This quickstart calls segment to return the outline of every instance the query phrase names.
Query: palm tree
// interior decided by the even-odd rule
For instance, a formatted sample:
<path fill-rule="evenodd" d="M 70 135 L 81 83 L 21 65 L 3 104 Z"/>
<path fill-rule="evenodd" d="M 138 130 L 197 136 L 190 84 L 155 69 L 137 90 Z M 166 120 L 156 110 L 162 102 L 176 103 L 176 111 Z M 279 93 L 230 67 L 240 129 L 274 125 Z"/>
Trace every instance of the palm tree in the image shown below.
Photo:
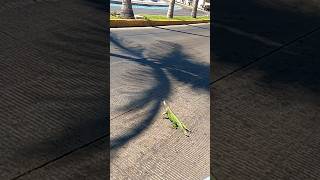
<path fill-rule="evenodd" d="M 133 12 L 131 0 L 122 0 L 122 6 L 121 13 L 121 17 L 127 19 L 134 19 L 134 14 Z"/>
<path fill-rule="evenodd" d="M 194 0 L 193 8 L 191 14 L 192 17 L 195 18 L 196 18 L 197 13 L 198 3 L 199 0 Z"/>
<path fill-rule="evenodd" d="M 173 18 L 174 9 L 175 1 L 175 0 L 171 0 L 169 4 L 169 5 L 167 13 L 167 18 Z"/>

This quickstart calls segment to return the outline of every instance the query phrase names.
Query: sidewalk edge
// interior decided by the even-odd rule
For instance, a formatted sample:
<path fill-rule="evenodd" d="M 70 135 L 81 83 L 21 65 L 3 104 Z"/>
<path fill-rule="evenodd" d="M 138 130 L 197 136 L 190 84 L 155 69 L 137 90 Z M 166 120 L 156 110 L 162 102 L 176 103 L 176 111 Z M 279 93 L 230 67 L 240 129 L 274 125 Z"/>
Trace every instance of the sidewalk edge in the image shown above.
<path fill-rule="evenodd" d="M 129 27 L 142 27 L 155 26 L 159 26 L 178 25 L 193 24 L 204 23 L 210 23 L 210 20 L 194 20 L 184 21 L 180 20 L 168 21 L 150 21 L 142 19 L 113 19 L 111 20 L 110 21 L 110 28 L 114 28 Z"/>

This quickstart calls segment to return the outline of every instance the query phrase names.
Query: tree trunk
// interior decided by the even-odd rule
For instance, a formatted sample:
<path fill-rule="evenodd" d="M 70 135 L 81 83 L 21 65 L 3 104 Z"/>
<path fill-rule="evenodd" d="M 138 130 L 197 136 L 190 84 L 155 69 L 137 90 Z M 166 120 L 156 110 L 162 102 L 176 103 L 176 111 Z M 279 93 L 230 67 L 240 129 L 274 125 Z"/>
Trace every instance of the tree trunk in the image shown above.
<path fill-rule="evenodd" d="M 191 14 L 192 17 L 195 18 L 196 18 L 198 6 L 198 1 L 200 0 L 194 0 L 193 8 Z"/>
<path fill-rule="evenodd" d="M 134 19 L 134 15 L 132 7 L 131 0 L 122 0 L 122 6 L 121 13 L 121 17 L 127 19 Z"/>
<path fill-rule="evenodd" d="M 175 1 L 175 0 L 171 0 L 169 4 L 169 5 L 167 13 L 167 18 L 173 18 L 174 9 Z"/>

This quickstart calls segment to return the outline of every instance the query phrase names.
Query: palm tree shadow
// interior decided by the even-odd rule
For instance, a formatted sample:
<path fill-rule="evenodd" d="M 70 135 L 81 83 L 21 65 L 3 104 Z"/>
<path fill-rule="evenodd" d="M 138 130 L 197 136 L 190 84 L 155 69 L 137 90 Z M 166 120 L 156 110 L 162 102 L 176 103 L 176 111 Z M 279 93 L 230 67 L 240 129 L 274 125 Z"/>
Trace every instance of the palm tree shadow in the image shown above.
<path fill-rule="evenodd" d="M 107 45 L 105 28 L 97 17 L 92 16 L 82 17 L 82 21 L 69 26 L 61 31 L 48 32 L 46 36 L 50 37 L 50 42 L 46 39 L 39 39 L 35 41 L 35 46 L 44 58 L 40 60 L 45 66 L 41 68 L 43 75 L 41 81 L 35 81 L 36 90 L 27 92 L 29 97 L 37 97 L 36 104 L 41 107 L 35 116 L 39 124 L 45 124 L 38 130 L 40 134 L 46 134 L 19 150 L 18 155 L 23 154 L 27 157 L 37 159 L 40 154 L 48 159 L 55 158 L 84 144 L 89 143 L 96 139 L 106 136 L 109 123 L 108 102 L 107 91 L 108 93 L 108 77 L 106 73 L 108 66 L 106 50 Z M 47 127 L 46 124 L 50 125 L 52 129 L 46 131 Z"/>
<path fill-rule="evenodd" d="M 141 67 L 133 72 L 130 72 L 122 77 L 125 82 L 133 82 L 138 89 L 145 81 L 146 74 L 152 77 L 155 82 L 151 88 L 141 91 L 128 103 L 119 108 L 120 111 L 125 111 L 136 112 L 148 106 L 151 108 L 148 110 L 147 115 L 140 120 L 138 125 L 135 125 L 135 128 L 128 130 L 127 133 L 113 139 L 111 139 L 111 151 L 115 152 L 120 147 L 136 137 L 150 126 L 161 108 L 161 101 L 169 98 L 175 87 L 172 83 L 178 84 L 179 83 L 186 85 L 196 90 L 200 90 L 209 91 L 209 65 L 196 62 L 195 58 L 184 53 L 184 48 L 180 45 L 176 43 L 165 41 L 157 41 L 157 43 L 149 45 L 147 49 L 124 40 L 111 33 L 110 40 L 111 44 L 115 46 L 123 52 L 125 52 L 125 54 L 110 53 L 111 57 L 115 57 L 120 58 L 125 61 L 137 63 Z M 125 91 L 122 93 L 130 93 L 130 89 L 129 91 Z"/>

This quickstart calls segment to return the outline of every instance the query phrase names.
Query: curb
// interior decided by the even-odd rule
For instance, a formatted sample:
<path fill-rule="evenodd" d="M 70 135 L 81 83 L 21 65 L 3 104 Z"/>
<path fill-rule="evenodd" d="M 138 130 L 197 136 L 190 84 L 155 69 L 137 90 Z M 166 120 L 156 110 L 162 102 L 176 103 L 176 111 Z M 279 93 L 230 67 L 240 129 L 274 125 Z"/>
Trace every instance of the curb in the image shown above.
<path fill-rule="evenodd" d="M 198 20 L 182 21 L 178 20 L 166 21 L 152 21 L 141 19 L 115 19 L 117 20 L 112 19 L 111 21 L 110 19 L 110 27 L 112 28 L 131 27 L 141 27 L 154 26 L 158 26 L 177 25 L 194 24 L 203 23 L 208 23 L 211 21 L 209 20 Z"/>

